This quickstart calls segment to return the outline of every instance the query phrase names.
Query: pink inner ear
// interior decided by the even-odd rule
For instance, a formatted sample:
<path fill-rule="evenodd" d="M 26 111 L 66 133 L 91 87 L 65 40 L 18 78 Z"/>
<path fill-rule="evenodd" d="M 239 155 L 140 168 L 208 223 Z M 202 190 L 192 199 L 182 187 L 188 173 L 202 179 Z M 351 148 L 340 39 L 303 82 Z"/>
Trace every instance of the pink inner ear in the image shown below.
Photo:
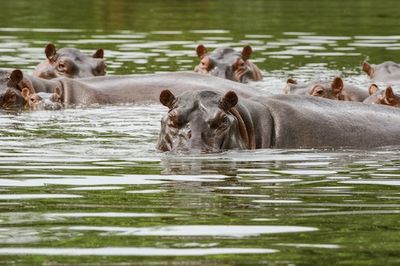
<path fill-rule="evenodd" d="M 58 87 L 56 87 L 54 93 L 58 95 L 60 97 L 62 93 L 61 89 Z"/>
<path fill-rule="evenodd" d="M 25 87 L 25 88 L 22 89 L 21 94 L 24 98 L 28 98 L 30 94 L 30 89 Z"/>
<path fill-rule="evenodd" d="M 390 86 L 386 88 L 385 92 L 385 96 L 387 99 L 391 99 L 394 98 L 394 94 L 393 90 Z"/>
<path fill-rule="evenodd" d="M 340 93 L 342 90 L 344 86 L 343 80 L 339 77 L 336 77 L 332 83 L 332 88 L 335 93 Z"/>
<path fill-rule="evenodd" d="M 368 90 L 369 95 L 371 95 L 375 93 L 379 90 L 378 86 L 375 84 L 371 84 Z"/>

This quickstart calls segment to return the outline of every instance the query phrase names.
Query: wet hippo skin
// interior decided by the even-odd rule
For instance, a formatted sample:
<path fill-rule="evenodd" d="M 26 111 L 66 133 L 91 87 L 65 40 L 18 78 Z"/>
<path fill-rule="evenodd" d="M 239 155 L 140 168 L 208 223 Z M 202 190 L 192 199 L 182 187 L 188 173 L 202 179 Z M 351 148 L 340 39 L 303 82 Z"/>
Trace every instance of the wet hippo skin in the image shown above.
<path fill-rule="evenodd" d="M 45 49 L 46 60 L 40 63 L 33 72 L 33 75 L 39 77 L 46 79 L 51 79 L 59 77 L 79 78 L 97 76 L 101 76 L 106 74 L 106 65 L 104 61 L 104 53 L 103 49 L 96 50 L 93 55 L 87 55 L 75 48 L 62 48 L 57 50 L 53 43 L 49 43 Z"/>
<path fill-rule="evenodd" d="M 205 152 L 216 152 L 232 149 L 289 148 L 337 148 L 341 147 L 358 148 L 370 148 L 389 145 L 400 145 L 400 110 L 383 106 L 365 104 L 357 102 L 333 101 L 318 97 L 291 95 L 278 95 L 245 99 L 237 96 L 234 92 L 221 93 L 213 91 L 189 91 L 177 96 L 167 90 L 160 93 L 160 102 L 169 109 L 167 114 L 162 118 L 161 127 L 157 148 L 162 151 Z"/>

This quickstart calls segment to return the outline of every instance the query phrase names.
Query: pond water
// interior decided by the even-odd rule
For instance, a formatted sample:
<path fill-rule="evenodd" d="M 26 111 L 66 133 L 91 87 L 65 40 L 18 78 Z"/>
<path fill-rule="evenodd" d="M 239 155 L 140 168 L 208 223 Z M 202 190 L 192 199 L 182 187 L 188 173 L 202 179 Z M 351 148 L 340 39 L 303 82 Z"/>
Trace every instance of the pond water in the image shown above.
<path fill-rule="evenodd" d="M 229 151 L 217 154 L 187 155 L 160 153 L 155 150 L 161 119 L 167 108 L 157 105 L 129 105 L 11 114 L 0 112 L 0 264 L 27 265 L 255 265 L 400 265 L 400 153 L 397 146 L 371 150 L 281 150 Z M 360 69 L 360 62 L 367 59 L 374 63 L 390 60 L 398 61 L 400 46 L 398 20 L 400 11 L 398 1 L 385 1 L 385 6 L 375 1 L 194 1 L 60 1 L 44 0 L 37 2 L 4 0 L 2 4 L 4 17 L 0 23 L 0 66 L 7 69 L 19 68 L 29 73 L 44 57 L 44 46 L 51 41 L 59 48 L 67 46 L 76 47 L 88 53 L 104 47 L 109 74 L 147 73 L 192 70 L 197 62 L 194 48 L 201 42 L 211 49 L 226 44 L 238 49 L 250 43 L 254 50 L 252 59 L 264 71 L 264 81 L 252 84 L 266 94 L 280 93 L 286 79 L 290 76 L 300 80 L 329 79 L 340 74 L 346 82 L 366 89 L 370 82 Z M 392 84 L 396 90 L 399 84 Z"/>

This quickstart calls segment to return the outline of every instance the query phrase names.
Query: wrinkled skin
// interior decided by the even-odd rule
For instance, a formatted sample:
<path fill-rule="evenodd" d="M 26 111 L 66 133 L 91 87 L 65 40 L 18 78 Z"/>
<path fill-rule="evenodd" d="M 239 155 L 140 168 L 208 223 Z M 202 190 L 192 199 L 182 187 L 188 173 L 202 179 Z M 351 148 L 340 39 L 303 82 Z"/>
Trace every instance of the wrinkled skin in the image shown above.
<path fill-rule="evenodd" d="M 372 80 L 379 81 L 387 82 L 388 81 L 399 81 L 400 79 L 400 64 L 391 61 L 387 61 L 380 64 L 370 64 L 366 61 L 365 60 L 362 64 L 362 69 Z"/>
<path fill-rule="evenodd" d="M 285 94 L 307 95 L 325 98 L 335 100 L 352 101 L 356 101 L 361 102 L 368 97 L 368 92 L 361 89 L 357 87 L 349 85 L 345 85 L 343 81 L 340 77 L 335 77 L 331 83 L 327 82 L 314 82 L 310 84 L 298 84 L 294 79 L 288 79 L 287 84 L 283 90 Z"/>
<path fill-rule="evenodd" d="M 161 151 L 184 152 L 194 153 L 203 152 L 216 152 L 232 149 L 289 148 L 358 148 L 362 149 L 400 144 L 400 110 L 395 108 L 388 108 L 377 105 L 367 105 L 359 102 L 335 101 L 319 97 L 292 95 L 278 95 L 245 99 L 235 96 L 235 92 L 198 91 L 192 92 L 188 91 L 180 95 L 176 96 L 167 90 L 160 93 L 160 102 L 170 110 L 161 120 L 161 129 L 156 148 Z"/>
<path fill-rule="evenodd" d="M 364 103 L 371 104 L 380 104 L 387 105 L 395 107 L 400 107 L 400 95 L 394 93 L 392 88 L 390 86 L 383 90 L 379 89 L 377 85 L 376 84 L 372 84 L 369 88 L 369 94 L 370 96 L 364 100 Z"/>
<path fill-rule="evenodd" d="M 199 65 L 195 67 L 195 72 L 203 74 L 208 74 L 222 78 L 244 83 L 250 80 L 257 81 L 262 80 L 262 74 L 259 68 L 254 64 L 248 60 L 252 53 L 252 48 L 246 45 L 240 53 L 231 48 L 227 47 L 216 48 L 212 53 L 208 53 L 204 45 L 200 44 L 196 49 L 197 54 L 200 60 Z"/>
<path fill-rule="evenodd" d="M 24 78 L 23 74 L 20 70 L 16 70 L 10 71 L 0 70 L 0 109 L 5 110 L 19 110 L 23 109 L 25 102 L 24 98 L 21 94 L 21 90 L 24 88 L 30 92 L 34 92 L 33 86 L 29 79 Z"/>
<path fill-rule="evenodd" d="M 44 110 L 59 110 L 63 108 L 63 106 L 61 102 L 61 89 L 57 87 L 54 93 L 38 92 L 40 93 L 31 93 L 28 88 L 23 88 L 21 94 L 25 100 L 25 104 L 24 109 L 27 110 L 33 111 Z"/>
<path fill-rule="evenodd" d="M 45 52 L 47 59 L 38 65 L 32 75 L 46 79 L 51 79 L 59 77 L 78 78 L 97 76 L 102 76 L 106 74 L 106 65 L 103 58 L 105 52 L 101 49 L 99 49 L 92 55 L 87 55 L 74 48 L 64 48 L 57 50 L 54 45 L 50 43 L 45 47 Z"/>

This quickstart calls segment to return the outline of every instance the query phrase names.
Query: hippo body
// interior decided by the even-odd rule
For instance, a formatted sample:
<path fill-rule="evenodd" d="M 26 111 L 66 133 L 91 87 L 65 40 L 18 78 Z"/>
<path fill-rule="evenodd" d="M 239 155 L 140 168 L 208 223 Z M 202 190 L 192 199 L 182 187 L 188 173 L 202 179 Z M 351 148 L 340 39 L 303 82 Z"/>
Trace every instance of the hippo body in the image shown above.
<path fill-rule="evenodd" d="M 108 76 L 79 79 L 60 78 L 51 80 L 46 80 L 37 78 L 30 76 L 31 80 L 36 92 L 44 92 L 53 93 L 57 87 L 61 87 L 61 96 L 65 107 L 77 105 L 78 106 L 85 106 L 95 104 L 113 104 L 136 103 L 159 103 L 159 98 L 160 92 L 166 89 L 170 89 L 174 93 L 180 94 L 185 91 L 192 90 L 214 90 L 227 91 L 232 90 L 242 97 L 247 98 L 261 94 L 258 91 L 247 85 L 211 76 L 201 75 L 190 72 L 176 72 L 172 73 L 168 73 L 137 75 Z"/>
<path fill-rule="evenodd" d="M 395 81 L 400 81 L 400 64 L 391 61 L 387 61 L 380 64 L 369 64 L 368 62 L 364 61 L 362 65 L 362 68 L 372 80 L 384 82 Z"/>
<path fill-rule="evenodd" d="M 34 76 L 46 79 L 51 79 L 59 77 L 79 78 L 97 76 L 101 76 L 106 74 L 106 65 L 104 61 L 104 51 L 101 49 L 96 50 L 93 55 L 87 55 L 75 48 L 63 48 L 56 50 L 55 46 L 50 43 L 45 47 L 45 52 L 47 59 L 38 65 L 33 72 Z"/>
<path fill-rule="evenodd" d="M 204 45 L 199 45 L 196 49 L 197 54 L 201 62 L 195 68 L 195 72 L 203 74 L 208 74 L 222 78 L 244 83 L 250 80 L 257 81 L 262 80 L 262 74 L 259 68 L 253 63 L 249 59 L 252 53 L 252 48 L 249 46 L 245 46 L 241 53 L 229 47 L 219 47 L 209 54 Z"/>
<path fill-rule="evenodd" d="M 258 97 L 245 99 L 232 96 L 233 92 L 222 94 L 217 92 L 195 91 L 176 96 L 163 92 L 160 97 L 161 102 L 169 108 L 168 114 L 161 120 L 161 130 L 157 146 L 160 151 L 186 151 L 216 152 L 228 149 L 292 148 L 368 148 L 400 144 L 400 110 L 383 106 L 369 105 L 357 102 L 332 101 L 325 98 L 294 95 L 276 95 L 268 97 Z"/>

